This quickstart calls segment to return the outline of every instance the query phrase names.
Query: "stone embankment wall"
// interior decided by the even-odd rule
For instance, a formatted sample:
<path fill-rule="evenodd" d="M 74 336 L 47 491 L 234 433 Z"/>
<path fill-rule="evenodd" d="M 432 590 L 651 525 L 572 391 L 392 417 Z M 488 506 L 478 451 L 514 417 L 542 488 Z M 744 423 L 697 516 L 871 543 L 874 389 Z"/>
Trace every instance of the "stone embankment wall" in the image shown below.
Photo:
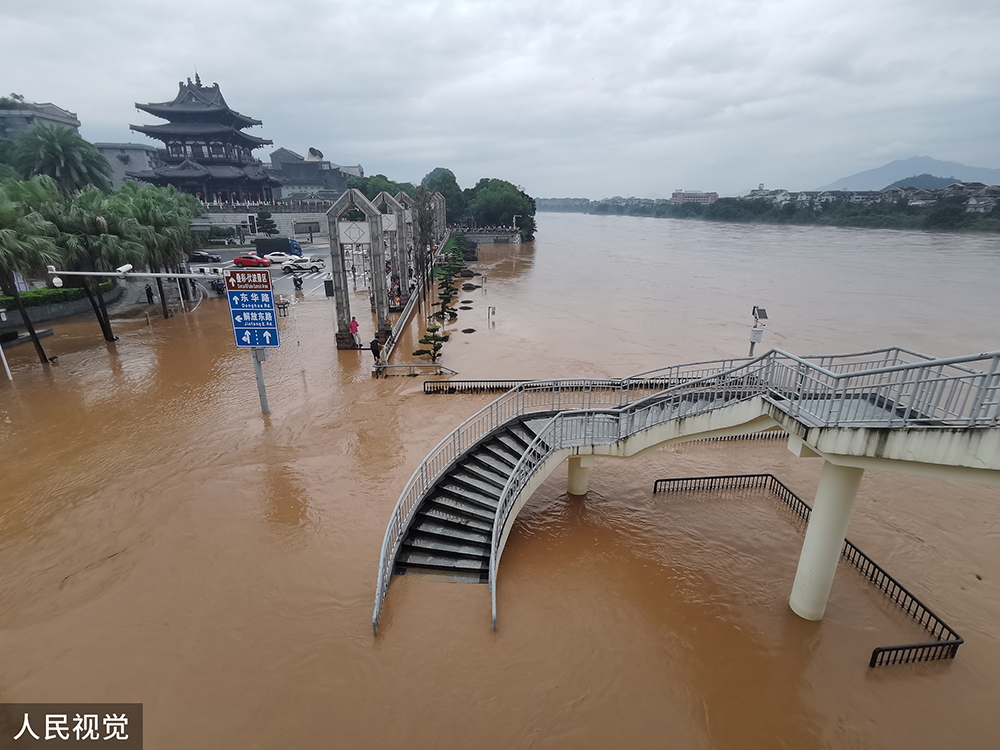
<path fill-rule="evenodd" d="M 47 305 L 34 306 L 26 308 L 32 324 L 93 311 L 90 302 L 85 296 L 85 298 Z M 5 314 L 8 320 L 0 322 L 0 330 L 20 327 L 24 325 L 20 312 L 15 308 L 8 308 Z M 119 299 L 124 291 L 124 286 L 120 284 L 104 294 L 105 303 L 109 304 Z"/>
<path fill-rule="evenodd" d="M 480 233 L 470 231 L 465 233 L 466 238 L 479 244 L 502 243 L 521 243 L 520 232 L 506 233 L 492 233 L 488 232 Z"/>

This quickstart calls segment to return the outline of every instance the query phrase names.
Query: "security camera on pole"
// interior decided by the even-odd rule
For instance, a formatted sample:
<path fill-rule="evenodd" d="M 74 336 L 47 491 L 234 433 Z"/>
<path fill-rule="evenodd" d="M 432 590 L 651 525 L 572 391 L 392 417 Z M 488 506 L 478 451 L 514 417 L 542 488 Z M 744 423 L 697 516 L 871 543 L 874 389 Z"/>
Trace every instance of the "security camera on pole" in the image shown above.
<path fill-rule="evenodd" d="M 766 311 L 763 307 L 754 306 L 752 312 L 753 317 L 755 322 L 750 332 L 750 340 L 749 357 L 753 357 L 755 344 L 762 341 L 763 333 L 763 329 L 766 325 L 763 321 L 769 320 Z"/>

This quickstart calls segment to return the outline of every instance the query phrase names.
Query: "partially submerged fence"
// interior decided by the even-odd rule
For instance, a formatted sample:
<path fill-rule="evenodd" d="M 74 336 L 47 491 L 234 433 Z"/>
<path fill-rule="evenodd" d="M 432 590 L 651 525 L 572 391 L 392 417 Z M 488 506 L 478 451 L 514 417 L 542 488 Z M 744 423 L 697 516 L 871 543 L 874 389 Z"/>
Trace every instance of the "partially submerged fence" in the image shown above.
<path fill-rule="evenodd" d="M 454 380 L 450 381 L 424 381 L 423 388 L 425 394 L 440 394 L 505 392 L 529 381 L 517 380 Z"/>
<path fill-rule="evenodd" d="M 959 646 L 965 641 L 957 633 L 893 577 L 846 538 L 841 553 L 845 559 L 936 639 L 932 642 L 880 647 L 873 649 L 869 666 L 954 658 Z M 683 478 L 658 479 L 654 484 L 653 493 L 666 492 L 735 489 L 762 489 L 770 491 L 801 519 L 808 522 L 812 508 L 772 474 L 746 474 Z"/>
<path fill-rule="evenodd" d="M 423 386 L 425 394 L 485 393 L 494 392 L 504 393 L 512 389 L 528 383 L 542 382 L 547 383 L 553 381 L 510 380 L 496 379 L 498 380 L 466 380 L 426 381 Z M 687 381 L 695 377 L 670 377 L 639 379 L 630 378 L 620 379 L 595 379 L 587 382 L 604 387 L 622 388 L 623 392 L 642 391 L 659 391 Z"/>
<path fill-rule="evenodd" d="M 456 372 L 442 365 L 435 363 L 411 363 L 413 364 L 390 365 L 380 364 L 375 366 L 375 377 L 402 376 L 436 375 L 451 374 L 456 374 Z"/>

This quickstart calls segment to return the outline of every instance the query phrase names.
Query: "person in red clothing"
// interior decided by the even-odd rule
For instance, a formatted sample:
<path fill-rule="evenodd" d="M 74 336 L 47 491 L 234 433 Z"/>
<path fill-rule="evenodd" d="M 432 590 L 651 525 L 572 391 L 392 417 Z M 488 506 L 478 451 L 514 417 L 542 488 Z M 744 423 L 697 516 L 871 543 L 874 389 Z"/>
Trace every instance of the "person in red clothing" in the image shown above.
<path fill-rule="evenodd" d="M 353 336 L 355 348 L 361 348 L 361 341 L 359 333 L 359 324 L 353 316 L 349 324 L 349 329 Z"/>

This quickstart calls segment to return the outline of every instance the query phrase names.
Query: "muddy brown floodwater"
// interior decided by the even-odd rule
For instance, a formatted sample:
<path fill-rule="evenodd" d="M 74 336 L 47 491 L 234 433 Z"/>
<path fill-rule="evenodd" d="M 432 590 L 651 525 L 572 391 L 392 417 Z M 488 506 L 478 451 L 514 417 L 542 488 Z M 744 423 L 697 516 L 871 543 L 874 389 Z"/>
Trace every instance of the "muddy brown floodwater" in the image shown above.
<path fill-rule="evenodd" d="M 598 459 L 585 500 L 565 496 L 565 468 L 548 479 L 523 510 L 504 555 L 498 585 L 499 631 L 491 631 L 488 588 L 403 576 L 390 586 L 379 637 L 371 637 L 371 611 L 379 552 L 389 513 L 414 468 L 442 437 L 491 399 L 487 396 L 424 396 L 419 378 L 370 379 L 370 353 L 335 351 L 331 301 L 310 296 L 282 324 L 283 348 L 264 366 L 272 415 L 260 416 L 250 355 L 235 349 L 224 301 L 210 298 L 197 312 L 163 321 L 117 323 L 118 344 L 107 346 L 89 317 L 59 321 L 45 345 L 58 364 L 42 369 L 28 346 L 9 350 L 15 381 L 0 380 L 0 696 L 3 702 L 143 702 L 146 748 L 404 747 L 465 748 L 988 748 L 1000 745 L 1000 490 L 867 471 L 849 533 L 853 541 L 896 576 L 967 639 L 954 661 L 868 669 L 872 647 L 922 640 L 921 630 L 842 563 L 823 622 L 801 621 L 786 606 L 803 531 L 774 501 L 757 492 L 651 494 L 657 477 L 770 471 L 811 501 L 821 465 L 791 456 L 781 441 L 698 443 L 652 450 L 631 460 Z M 476 268 L 487 277 L 455 324 L 442 361 L 468 378 L 619 376 L 661 365 L 745 354 L 751 305 L 766 306 L 771 319 L 762 345 L 809 355 L 901 344 L 942 356 L 1000 349 L 995 291 L 1000 265 L 998 238 L 898 232 L 740 226 L 542 213 L 535 245 L 483 248 Z M 371 327 L 364 294 L 354 296 L 354 313 Z"/>

